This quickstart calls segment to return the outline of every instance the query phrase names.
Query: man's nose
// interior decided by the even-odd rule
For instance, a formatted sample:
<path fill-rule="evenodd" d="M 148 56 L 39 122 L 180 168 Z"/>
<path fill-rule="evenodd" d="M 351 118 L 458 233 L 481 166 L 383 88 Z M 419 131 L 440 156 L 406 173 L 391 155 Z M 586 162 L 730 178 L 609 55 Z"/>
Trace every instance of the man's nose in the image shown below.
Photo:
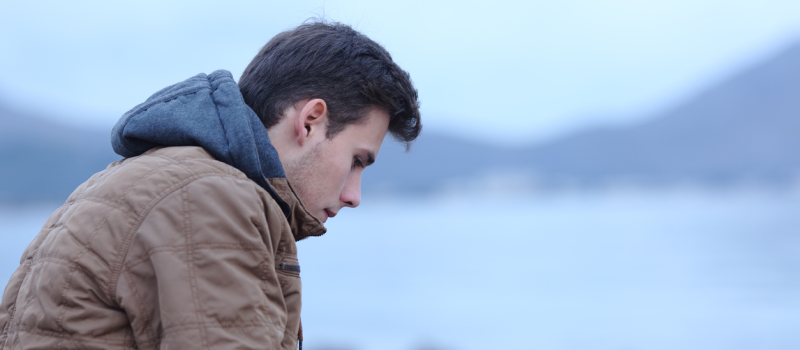
<path fill-rule="evenodd" d="M 360 173 L 349 177 L 341 194 L 340 199 L 344 206 L 355 208 L 360 204 L 361 198 L 360 187 L 361 177 Z"/>

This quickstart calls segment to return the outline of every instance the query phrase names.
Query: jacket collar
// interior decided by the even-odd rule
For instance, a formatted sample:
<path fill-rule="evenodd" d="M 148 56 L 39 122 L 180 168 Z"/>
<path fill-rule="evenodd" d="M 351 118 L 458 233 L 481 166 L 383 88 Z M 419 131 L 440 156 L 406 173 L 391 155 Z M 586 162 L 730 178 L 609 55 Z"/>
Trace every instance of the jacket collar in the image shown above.
<path fill-rule="evenodd" d="M 277 194 L 289 205 L 291 212 L 289 219 L 289 223 L 296 242 L 311 236 L 321 236 L 327 231 L 322 222 L 308 211 L 296 193 L 294 189 L 286 178 L 269 178 L 268 181 Z"/>

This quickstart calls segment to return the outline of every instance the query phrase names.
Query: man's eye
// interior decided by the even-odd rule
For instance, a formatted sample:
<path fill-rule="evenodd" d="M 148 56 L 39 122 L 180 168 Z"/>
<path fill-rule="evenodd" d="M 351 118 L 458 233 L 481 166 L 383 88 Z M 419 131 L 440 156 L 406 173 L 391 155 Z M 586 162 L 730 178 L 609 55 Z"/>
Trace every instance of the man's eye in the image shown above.
<path fill-rule="evenodd" d="M 355 156 L 353 160 L 353 168 L 359 167 L 363 167 L 363 163 L 359 157 Z"/>

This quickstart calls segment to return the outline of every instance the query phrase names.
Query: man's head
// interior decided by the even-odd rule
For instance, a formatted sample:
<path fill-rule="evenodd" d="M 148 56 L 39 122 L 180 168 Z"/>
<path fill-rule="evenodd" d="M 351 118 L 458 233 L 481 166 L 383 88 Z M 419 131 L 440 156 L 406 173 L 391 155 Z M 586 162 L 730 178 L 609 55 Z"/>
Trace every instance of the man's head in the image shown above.
<path fill-rule="evenodd" d="M 327 217 L 335 215 L 342 206 L 356 207 L 359 203 L 361 172 L 377 155 L 382 141 L 387 131 L 407 145 L 419 135 L 421 126 L 417 95 L 408 74 L 396 65 L 384 48 L 348 26 L 336 23 L 315 22 L 302 25 L 292 30 L 281 33 L 268 42 L 245 70 L 239 82 L 239 86 L 246 103 L 254 110 L 268 130 L 271 139 L 278 152 L 288 177 L 306 206 L 312 213 L 324 221 Z"/>

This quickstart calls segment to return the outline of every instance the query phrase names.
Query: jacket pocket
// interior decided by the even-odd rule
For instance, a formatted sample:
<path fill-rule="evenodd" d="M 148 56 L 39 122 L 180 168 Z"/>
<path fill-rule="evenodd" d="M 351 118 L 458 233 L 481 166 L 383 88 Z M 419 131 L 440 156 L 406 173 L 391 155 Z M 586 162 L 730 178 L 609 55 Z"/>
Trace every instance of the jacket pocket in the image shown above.
<path fill-rule="evenodd" d="M 289 276 L 296 277 L 300 277 L 300 267 L 299 263 L 296 258 L 292 258 L 286 257 L 281 260 L 277 267 L 277 271 L 282 274 Z"/>

